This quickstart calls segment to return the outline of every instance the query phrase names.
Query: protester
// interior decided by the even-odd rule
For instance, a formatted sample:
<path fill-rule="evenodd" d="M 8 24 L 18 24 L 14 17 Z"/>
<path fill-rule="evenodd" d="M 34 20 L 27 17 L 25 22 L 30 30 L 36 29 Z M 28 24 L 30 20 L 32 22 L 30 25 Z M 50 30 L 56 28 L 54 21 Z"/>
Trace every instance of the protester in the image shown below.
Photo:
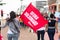
<path fill-rule="evenodd" d="M 45 28 L 47 25 L 48 24 L 44 25 L 44 27 L 38 29 L 37 32 L 37 40 L 40 40 L 40 37 L 41 39 L 42 40 L 44 40 Z M 47 13 L 46 15 L 44 14 L 43 14 L 44 18 L 47 19 L 47 15 L 46 17 Z M 40 36 L 41 34 L 41 37 Z"/>
<path fill-rule="evenodd" d="M 55 11 L 55 15 L 57 22 L 58 20 L 58 30 L 59 40 L 60 40 L 60 11 L 56 12 Z"/>
<path fill-rule="evenodd" d="M 37 40 L 40 40 L 40 34 L 41 36 L 41 40 L 45 40 L 44 39 L 45 30 L 44 32 L 45 28 L 46 27 L 43 27 L 37 30 Z"/>
<path fill-rule="evenodd" d="M 16 15 L 14 11 L 11 11 L 10 14 L 10 18 L 5 19 L 7 20 L 5 25 L 1 26 L 1 27 L 5 28 L 7 25 L 9 28 L 7 34 L 8 40 L 18 40 L 19 35 L 20 33 L 20 29 L 19 31 L 20 27 L 20 23 L 17 19 L 16 21 Z"/>
<path fill-rule="evenodd" d="M 48 29 L 47 32 L 50 39 L 50 40 L 54 40 L 55 31 L 57 33 L 58 32 L 57 23 L 58 23 L 55 19 L 55 18 L 54 14 L 50 14 L 50 17 L 48 21 L 48 26 L 45 28 Z"/>

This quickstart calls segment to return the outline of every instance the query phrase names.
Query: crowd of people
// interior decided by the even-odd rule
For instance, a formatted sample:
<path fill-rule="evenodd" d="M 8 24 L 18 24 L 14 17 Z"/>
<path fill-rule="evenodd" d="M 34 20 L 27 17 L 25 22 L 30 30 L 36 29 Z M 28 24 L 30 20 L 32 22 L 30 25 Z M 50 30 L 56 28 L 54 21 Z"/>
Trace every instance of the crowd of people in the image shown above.
<path fill-rule="evenodd" d="M 48 24 L 45 25 L 45 27 L 40 28 L 36 32 L 37 33 L 37 40 L 40 40 L 40 38 L 41 38 L 41 40 L 44 40 L 44 35 L 46 31 L 48 34 L 50 40 L 54 40 L 54 35 L 55 35 L 55 33 L 60 33 L 59 31 L 60 31 L 60 18 L 59 15 L 56 16 L 56 12 L 51 13 L 50 16 L 48 16 L 48 13 L 44 13 L 42 14 L 45 19 L 48 20 Z M 18 40 L 20 34 L 20 27 L 21 25 L 20 25 L 20 21 L 16 19 L 16 15 L 15 12 L 13 11 L 10 12 L 10 18 L 8 18 L 6 19 L 6 24 L 2 26 L 1 26 L 1 28 L 4 28 L 7 26 L 10 28 L 8 29 L 7 36 L 8 37 L 8 40 Z M 60 40 L 60 34 L 59 34 L 59 40 Z M 41 37 L 40 37 L 41 34 Z M 12 15 L 14 15 L 12 16 Z M 17 17 L 18 17 L 18 16 Z M 18 18 L 19 19 L 19 18 Z"/>
<path fill-rule="evenodd" d="M 44 13 L 41 15 L 45 16 L 43 17 L 47 19 L 45 20 L 48 20 L 48 24 L 45 25 L 45 27 L 43 27 L 39 29 L 38 28 L 37 35 L 37 40 L 40 40 L 40 37 L 41 39 L 42 40 L 44 40 L 44 36 L 45 32 L 47 32 L 50 40 L 54 40 L 54 37 L 55 33 L 58 33 L 59 37 L 59 40 L 60 40 L 60 12 L 52 12 L 49 16 L 48 13 Z M 41 37 L 40 36 L 41 34 Z"/>

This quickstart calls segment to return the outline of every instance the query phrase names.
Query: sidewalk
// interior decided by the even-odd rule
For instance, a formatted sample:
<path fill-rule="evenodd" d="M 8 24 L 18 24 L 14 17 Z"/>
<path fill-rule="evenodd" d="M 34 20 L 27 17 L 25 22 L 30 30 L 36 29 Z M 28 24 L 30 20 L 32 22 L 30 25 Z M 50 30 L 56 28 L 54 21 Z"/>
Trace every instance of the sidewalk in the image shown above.
<path fill-rule="evenodd" d="M 27 27 L 26 29 L 22 28 L 21 28 L 21 30 L 19 40 L 37 40 L 37 36 L 36 33 L 29 32 Z M 7 27 L 3 29 L 2 28 L 2 32 L 3 38 L 5 40 L 7 40 L 7 33 L 8 27 Z M 49 38 L 46 32 L 44 38 L 45 40 L 49 40 Z M 59 39 L 58 38 L 57 34 L 56 33 L 54 39 L 55 37 L 55 40 Z"/>

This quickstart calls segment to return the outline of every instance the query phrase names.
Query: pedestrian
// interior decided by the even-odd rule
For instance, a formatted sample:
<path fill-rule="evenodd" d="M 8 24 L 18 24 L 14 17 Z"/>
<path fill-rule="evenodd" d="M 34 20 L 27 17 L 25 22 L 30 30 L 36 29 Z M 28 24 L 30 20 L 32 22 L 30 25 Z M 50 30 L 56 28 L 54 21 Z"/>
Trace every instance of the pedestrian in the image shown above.
<path fill-rule="evenodd" d="M 60 40 L 60 11 L 57 12 L 56 10 L 55 15 L 56 19 L 58 22 L 58 32 L 59 40 Z"/>
<path fill-rule="evenodd" d="M 46 27 L 41 27 L 43 28 L 39 28 L 37 31 L 37 40 L 40 40 L 41 37 L 41 40 L 44 40 L 45 28 Z"/>
<path fill-rule="evenodd" d="M 40 40 L 41 37 L 41 40 L 44 40 L 44 35 L 46 31 L 45 32 L 46 29 L 44 28 L 48 25 L 47 24 L 37 30 L 37 40 Z M 47 21 L 47 18 L 45 14 L 43 14 L 43 16 Z"/>
<path fill-rule="evenodd" d="M 54 40 L 55 31 L 57 34 L 58 30 L 57 23 L 58 23 L 55 19 L 55 18 L 54 14 L 50 14 L 50 17 L 48 21 L 48 26 L 45 28 L 48 29 L 47 32 L 50 40 Z"/>
<path fill-rule="evenodd" d="M 5 25 L 1 26 L 1 27 L 5 28 L 7 25 L 9 27 L 8 30 L 7 34 L 8 40 L 18 40 L 18 39 L 20 32 L 20 22 L 16 19 L 16 15 L 14 11 L 11 11 L 10 14 L 10 18 L 5 19 L 7 20 Z"/>

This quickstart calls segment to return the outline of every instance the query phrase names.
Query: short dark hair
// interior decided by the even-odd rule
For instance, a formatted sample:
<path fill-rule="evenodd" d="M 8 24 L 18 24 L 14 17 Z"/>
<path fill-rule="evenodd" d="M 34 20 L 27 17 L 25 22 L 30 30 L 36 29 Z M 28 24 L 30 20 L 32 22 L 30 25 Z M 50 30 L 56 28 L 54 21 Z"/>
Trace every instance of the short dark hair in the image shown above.
<path fill-rule="evenodd" d="M 13 21 L 14 18 L 16 18 L 16 15 L 14 11 L 11 11 L 10 14 L 10 19 L 6 21 L 12 22 L 10 21 Z"/>
<path fill-rule="evenodd" d="M 16 18 L 16 15 L 14 11 L 11 11 L 10 14 L 10 19 L 12 19 Z"/>

